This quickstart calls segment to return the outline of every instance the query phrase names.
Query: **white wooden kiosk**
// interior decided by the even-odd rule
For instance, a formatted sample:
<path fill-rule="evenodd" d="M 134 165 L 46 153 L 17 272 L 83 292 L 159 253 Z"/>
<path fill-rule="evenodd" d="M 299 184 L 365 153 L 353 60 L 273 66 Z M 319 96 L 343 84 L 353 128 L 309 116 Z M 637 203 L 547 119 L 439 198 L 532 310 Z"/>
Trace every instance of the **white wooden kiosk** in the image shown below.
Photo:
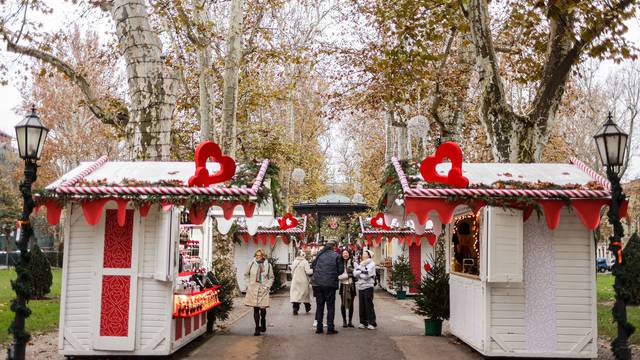
<path fill-rule="evenodd" d="M 235 246 L 235 262 L 237 270 L 237 280 L 239 288 L 242 292 L 246 292 L 246 286 L 243 275 L 247 268 L 249 261 L 257 249 L 260 248 L 267 252 L 269 257 L 277 259 L 276 265 L 281 266 L 281 274 L 285 277 L 291 263 L 295 257 L 295 250 L 301 243 L 305 236 L 307 217 L 296 217 L 297 226 L 283 230 L 279 225 L 277 220 L 272 218 L 272 222 L 264 226 L 259 226 L 257 229 L 248 227 L 244 219 L 238 219 L 236 232 L 237 236 Z M 286 279 L 282 281 L 285 283 Z"/>
<path fill-rule="evenodd" d="M 191 233 L 191 241 L 197 241 L 204 261 L 198 265 L 206 271 L 210 265 L 211 237 L 206 234 L 206 227 L 197 229 L 205 220 L 209 206 L 224 208 L 224 217 L 230 219 L 236 207 L 244 209 L 244 216 L 251 217 L 257 201 L 263 196 L 265 176 L 269 162 L 265 160 L 262 164 L 240 166 L 231 181 L 213 186 L 187 186 L 188 179 L 194 174 L 195 167 L 193 162 L 108 162 L 104 157 L 93 163 L 82 164 L 50 185 L 40 196 L 37 204 L 47 207 L 48 222 L 56 224 L 64 207 L 64 259 L 61 294 L 59 336 L 59 353 L 66 356 L 100 355 L 115 356 L 169 355 L 204 332 L 206 328 L 206 310 L 217 305 L 217 287 L 202 289 L 196 285 L 182 283 L 191 276 L 180 277 L 181 218 L 186 204 L 191 225 L 182 228 L 182 234 Z M 218 163 L 210 163 L 205 166 L 212 173 L 221 171 Z M 254 179 L 250 184 L 236 184 L 242 179 Z M 193 203 L 185 204 L 187 197 Z"/>
<path fill-rule="evenodd" d="M 396 291 L 392 283 L 392 265 L 400 256 L 404 256 L 410 263 L 414 277 L 418 284 L 425 272 L 424 266 L 433 254 L 433 244 L 435 244 L 436 236 L 428 225 L 419 227 L 417 232 L 413 220 L 403 221 L 404 226 L 399 226 L 398 218 L 385 217 L 390 220 L 389 225 L 385 226 L 373 226 L 382 217 L 364 218 L 359 216 L 360 230 L 360 236 L 364 241 L 364 245 L 374 249 L 374 260 L 380 273 L 380 286 L 388 292 L 395 295 Z M 411 295 L 416 293 L 415 285 L 411 285 L 407 293 Z"/>
<path fill-rule="evenodd" d="M 392 205 L 394 197 L 402 200 L 406 215 L 415 216 L 422 225 L 429 219 L 445 224 L 448 264 L 450 272 L 450 332 L 485 356 L 518 357 L 596 358 L 598 346 L 594 246 L 592 232 L 599 224 L 601 207 L 609 203 L 610 186 L 605 179 L 576 159 L 566 164 L 483 164 L 461 163 L 462 175 L 469 180 L 469 186 L 462 188 L 425 181 L 415 164 L 401 163 L 393 158 L 392 163 L 402 190 L 401 194 L 385 194 Z M 436 173 L 446 177 L 452 167 L 451 163 L 438 163 Z M 627 214 L 624 205 L 621 213 Z"/>

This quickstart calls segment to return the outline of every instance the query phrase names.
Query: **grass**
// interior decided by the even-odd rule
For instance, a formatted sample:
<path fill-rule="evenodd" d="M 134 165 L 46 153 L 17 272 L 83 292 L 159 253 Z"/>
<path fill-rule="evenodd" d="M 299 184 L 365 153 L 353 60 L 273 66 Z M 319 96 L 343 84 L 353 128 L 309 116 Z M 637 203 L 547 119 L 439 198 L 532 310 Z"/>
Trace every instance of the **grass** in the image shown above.
<path fill-rule="evenodd" d="M 597 274 L 597 295 L 598 303 L 597 307 L 598 317 L 598 333 L 600 337 L 610 339 L 614 338 L 617 334 L 617 327 L 613 320 L 611 311 L 613 303 L 615 300 L 615 294 L 613 288 L 614 277 L 609 274 Z M 640 345 L 640 307 L 636 306 L 627 306 L 627 315 L 629 322 L 635 326 L 636 330 L 630 339 L 630 344 Z"/>
<path fill-rule="evenodd" d="M 33 300 L 29 302 L 28 307 L 32 310 L 32 314 L 26 319 L 26 327 L 29 332 L 34 333 L 52 330 L 57 328 L 59 320 L 59 305 L 61 281 L 61 268 L 53 268 L 53 283 L 52 288 L 47 300 Z M 11 336 L 8 331 L 8 329 L 15 314 L 10 309 L 11 300 L 16 296 L 11 287 L 10 281 L 16 277 L 15 270 L 0 270 L 0 343 L 6 343 L 11 340 Z"/>

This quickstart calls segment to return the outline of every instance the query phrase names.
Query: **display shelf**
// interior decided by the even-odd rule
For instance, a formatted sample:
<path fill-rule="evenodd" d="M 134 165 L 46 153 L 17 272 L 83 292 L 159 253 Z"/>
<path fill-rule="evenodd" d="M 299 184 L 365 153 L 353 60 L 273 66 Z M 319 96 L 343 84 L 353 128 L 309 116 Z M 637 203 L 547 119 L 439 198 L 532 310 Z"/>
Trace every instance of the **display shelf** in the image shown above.
<path fill-rule="evenodd" d="M 188 294 L 174 294 L 174 303 L 173 318 L 189 318 L 195 316 L 211 309 L 221 304 L 219 303 L 217 295 L 221 286 L 217 285 L 199 292 Z M 184 307 L 194 308 L 192 307 L 202 306 L 202 308 L 196 311 L 188 313 L 181 313 Z"/>

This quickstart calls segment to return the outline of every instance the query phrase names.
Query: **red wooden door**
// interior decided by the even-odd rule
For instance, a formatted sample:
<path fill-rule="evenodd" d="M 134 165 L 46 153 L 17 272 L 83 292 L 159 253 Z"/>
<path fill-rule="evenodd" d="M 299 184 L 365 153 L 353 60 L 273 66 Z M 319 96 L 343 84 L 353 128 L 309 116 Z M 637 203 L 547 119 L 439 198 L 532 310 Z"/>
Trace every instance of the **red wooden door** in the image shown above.
<path fill-rule="evenodd" d="M 422 264 L 421 257 L 421 246 L 415 244 L 411 244 L 409 248 L 409 261 L 414 277 L 415 282 L 411 284 L 409 292 L 414 293 L 418 290 L 415 285 L 421 281 L 421 262 Z"/>
<path fill-rule="evenodd" d="M 104 239 L 101 257 L 102 261 L 99 277 L 98 301 L 99 311 L 97 327 L 97 333 L 94 338 L 94 349 L 105 350 L 134 350 L 135 322 L 136 284 L 137 280 L 136 267 L 137 263 L 134 238 L 134 210 L 126 210 L 125 226 L 119 226 L 117 219 L 117 210 L 108 208 L 105 212 L 104 227 Z"/>

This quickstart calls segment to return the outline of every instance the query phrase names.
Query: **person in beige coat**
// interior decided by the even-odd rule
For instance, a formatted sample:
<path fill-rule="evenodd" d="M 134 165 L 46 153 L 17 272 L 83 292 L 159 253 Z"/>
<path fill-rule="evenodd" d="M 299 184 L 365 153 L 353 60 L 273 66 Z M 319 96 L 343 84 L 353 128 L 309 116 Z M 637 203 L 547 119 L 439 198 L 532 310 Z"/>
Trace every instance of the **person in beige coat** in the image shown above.
<path fill-rule="evenodd" d="M 298 315 L 300 307 L 300 303 L 304 303 L 306 312 L 309 313 L 311 309 L 310 298 L 310 283 L 309 276 L 313 274 L 308 261 L 306 259 L 304 251 L 299 250 L 298 255 L 290 266 L 292 275 L 292 278 L 290 290 L 290 301 L 293 305 L 293 315 Z"/>
<path fill-rule="evenodd" d="M 270 263 L 266 260 L 265 253 L 259 248 L 255 253 L 244 274 L 245 282 L 247 286 L 246 294 L 243 302 L 247 306 L 253 307 L 254 311 L 255 331 L 254 335 L 259 336 L 261 332 L 266 332 L 266 310 L 270 305 L 270 301 L 269 292 L 274 280 L 273 270 Z"/>

